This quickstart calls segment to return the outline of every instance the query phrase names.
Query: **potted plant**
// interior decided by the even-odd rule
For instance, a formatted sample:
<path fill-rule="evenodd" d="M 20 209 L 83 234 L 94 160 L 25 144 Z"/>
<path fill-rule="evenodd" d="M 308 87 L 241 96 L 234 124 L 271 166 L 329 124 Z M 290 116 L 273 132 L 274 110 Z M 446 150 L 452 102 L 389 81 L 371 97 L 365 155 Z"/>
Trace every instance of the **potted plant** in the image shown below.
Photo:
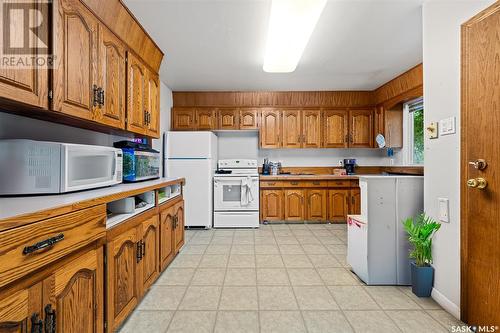
<path fill-rule="evenodd" d="M 430 297 L 433 285 L 434 269 L 430 264 L 432 263 L 432 238 L 435 232 L 440 228 L 441 224 L 437 222 L 430 217 L 422 213 L 414 219 L 413 218 L 409 218 L 402 222 L 408 235 L 408 239 L 413 248 L 410 252 L 409 257 L 415 260 L 411 262 L 411 270 L 412 290 L 414 294 L 420 297 Z"/>

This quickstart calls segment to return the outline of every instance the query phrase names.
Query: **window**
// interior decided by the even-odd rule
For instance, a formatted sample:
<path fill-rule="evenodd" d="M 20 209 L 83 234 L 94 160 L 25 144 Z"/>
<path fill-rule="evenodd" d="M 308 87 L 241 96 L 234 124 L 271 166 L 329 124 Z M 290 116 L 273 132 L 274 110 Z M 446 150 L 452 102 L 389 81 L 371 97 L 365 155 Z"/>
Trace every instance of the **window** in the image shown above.
<path fill-rule="evenodd" d="M 409 102 L 404 105 L 404 110 L 407 120 L 407 153 L 406 159 L 408 164 L 413 165 L 420 165 L 424 163 L 424 118 L 423 97 Z"/>

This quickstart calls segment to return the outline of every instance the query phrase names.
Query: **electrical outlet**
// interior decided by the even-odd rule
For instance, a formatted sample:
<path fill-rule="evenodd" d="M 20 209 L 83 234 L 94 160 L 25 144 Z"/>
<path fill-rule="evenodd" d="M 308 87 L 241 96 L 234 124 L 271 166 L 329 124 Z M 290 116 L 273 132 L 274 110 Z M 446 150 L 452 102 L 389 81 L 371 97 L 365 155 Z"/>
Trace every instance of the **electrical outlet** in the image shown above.
<path fill-rule="evenodd" d="M 449 199 L 447 198 L 438 198 L 439 206 L 439 217 L 438 217 L 441 222 L 449 223 L 450 222 L 449 217 Z"/>

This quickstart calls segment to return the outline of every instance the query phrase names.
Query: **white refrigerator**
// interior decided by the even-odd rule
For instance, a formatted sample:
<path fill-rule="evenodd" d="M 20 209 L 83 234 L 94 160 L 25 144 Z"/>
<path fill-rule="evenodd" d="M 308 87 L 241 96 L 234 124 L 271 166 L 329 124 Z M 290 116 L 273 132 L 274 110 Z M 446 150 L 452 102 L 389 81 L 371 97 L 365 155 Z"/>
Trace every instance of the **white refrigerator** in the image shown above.
<path fill-rule="evenodd" d="M 213 188 L 212 183 L 213 177 L 217 164 L 217 137 L 211 132 L 196 131 L 198 132 L 167 132 L 166 141 L 166 171 L 167 177 L 184 177 L 186 181 L 183 190 L 183 194 L 185 202 L 185 227 L 195 227 L 212 228 L 213 222 Z"/>
<path fill-rule="evenodd" d="M 409 217 L 414 217 L 423 212 L 423 176 L 409 176 L 375 175 L 373 176 L 360 176 L 359 181 L 361 192 L 361 215 L 348 215 L 348 234 L 347 261 L 356 275 L 368 285 L 411 285 L 409 253 L 409 245 L 402 221 Z"/>

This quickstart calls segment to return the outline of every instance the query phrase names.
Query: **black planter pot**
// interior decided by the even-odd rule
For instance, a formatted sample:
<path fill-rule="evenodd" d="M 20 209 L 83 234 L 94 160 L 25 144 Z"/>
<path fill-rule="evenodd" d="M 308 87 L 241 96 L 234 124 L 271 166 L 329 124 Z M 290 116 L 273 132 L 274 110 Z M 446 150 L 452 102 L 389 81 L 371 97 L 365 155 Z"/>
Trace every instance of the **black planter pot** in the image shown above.
<path fill-rule="evenodd" d="M 434 272 L 434 268 L 431 266 L 425 266 L 421 267 L 417 266 L 414 262 L 411 262 L 411 274 L 412 288 L 412 292 L 419 297 L 430 297 L 433 285 Z"/>

